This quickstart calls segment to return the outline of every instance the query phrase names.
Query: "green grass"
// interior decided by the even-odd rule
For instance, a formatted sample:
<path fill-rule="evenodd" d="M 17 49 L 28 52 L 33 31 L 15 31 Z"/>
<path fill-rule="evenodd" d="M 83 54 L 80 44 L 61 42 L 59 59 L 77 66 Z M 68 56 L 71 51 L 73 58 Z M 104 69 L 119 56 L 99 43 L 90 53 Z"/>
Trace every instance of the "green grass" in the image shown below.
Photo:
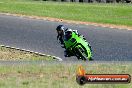
<path fill-rule="evenodd" d="M 90 22 L 104 23 L 120 25 L 132 26 L 132 5 L 130 4 L 100 4 L 95 3 L 91 4 L 85 3 L 70 3 L 52 2 L 44 2 L 40 1 L 24 0 L 0 0 L 0 12 L 3 12 L 8 13 L 6 12 L 12 13 L 16 13 L 28 15 L 44 16 L 58 18 L 66 19 L 71 20 L 83 21 Z"/>
<path fill-rule="evenodd" d="M 51 57 L 44 56 L 40 56 L 36 54 L 23 51 L 12 49 L 7 48 L 3 47 L 0 47 L 0 60 L 38 60 L 51 61 L 56 60 Z"/>
<path fill-rule="evenodd" d="M 35 65 L 37 64 L 27 65 L 1 65 L 0 68 L 0 88 L 130 88 L 132 87 L 132 83 L 126 84 L 86 84 L 83 86 L 78 85 L 76 82 L 76 73 L 78 66 L 82 63 L 77 64 L 73 63 L 43 63 L 45 64 Z M 106 74 L 110 73 L 111 74 L 123 74 L 123 73 L 132 75 L 132 64 L 128 63 L 129 64 L 120 64 L 110 63 L 112 64 L 104 63 L 84 63 L 83 66 L 87 73 L 98 74 L 106 73 Z"/>

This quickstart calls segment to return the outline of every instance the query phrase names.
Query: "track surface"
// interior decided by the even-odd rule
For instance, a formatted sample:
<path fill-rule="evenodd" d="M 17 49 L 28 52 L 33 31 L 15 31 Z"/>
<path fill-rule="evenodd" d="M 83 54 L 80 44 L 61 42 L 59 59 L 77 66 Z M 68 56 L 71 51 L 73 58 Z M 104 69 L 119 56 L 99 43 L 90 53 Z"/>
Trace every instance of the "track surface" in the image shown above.
<path fill-rule="evenodd" d="M 77 60 L 75 57 L 67 58 L 64 57 L 63 54 L 64 49 L 59 46 L 61 45 L 57 42 L 56 37 L 56 31 L 55 29 L 57 25 L 62 24 L 73 29 L 77 29 L 81 34 L 83 34 L 90 43 L 92 45 L 93 51 L 93 57 L 95 61 L 132 61 L 132 31 L 124 30 L 113 29 L 100 27 L 92 26 L 80 25 L 64 23 L 47 21 L 41 20 L 32 19 L 20 17 L 16 17 L 10 16 L 0 15 L 0 44 L 8 45 L 13 47 L 29 49 L 34 51 L 43 53 L 57 56 L 67 61 L 68 60 L 72 61 Z"/>

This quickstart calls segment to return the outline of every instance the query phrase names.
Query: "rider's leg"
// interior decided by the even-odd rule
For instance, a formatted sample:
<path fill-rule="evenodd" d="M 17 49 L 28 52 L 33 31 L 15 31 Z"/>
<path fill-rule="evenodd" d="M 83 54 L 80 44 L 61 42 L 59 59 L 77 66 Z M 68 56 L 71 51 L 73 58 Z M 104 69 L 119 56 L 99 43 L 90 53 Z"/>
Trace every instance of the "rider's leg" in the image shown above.
<path fill-rule="evenodd" d="M 60 37 L 59 40 L 61 44 L 61 47 L 64 48 L 65 48 L 64 41 L 62 37 Z"/>
<path fill-rule="evenodd" d="M 59 39 L 61 44 L 64 44 L 63 38 L 61 36 Z"/>

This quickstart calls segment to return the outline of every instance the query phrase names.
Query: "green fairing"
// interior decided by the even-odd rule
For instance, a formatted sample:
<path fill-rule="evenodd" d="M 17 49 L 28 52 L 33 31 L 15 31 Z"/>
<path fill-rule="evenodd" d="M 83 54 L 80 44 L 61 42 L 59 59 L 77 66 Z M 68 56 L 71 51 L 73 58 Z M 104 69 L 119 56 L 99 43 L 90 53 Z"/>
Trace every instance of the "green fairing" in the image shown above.
<path fill-rule="evenodd" d="M 83 48 L 84 46 L 85 50 L 86 54 L 85 52 L 87 59 L 91 60 L 90 59 L 92 58 L 92 54 L 91 50 L 89 46 L 89 43 L 87 42 L 82 38 L 80 37 L 82 36 L 78 36 L 75 32 L 72 32 L 72 34 L 71 38 L 67 39 L 69 40 L 65 39 L 64 40 L 64 41 L 66 49 L 70 50 L 70 52 L 75 54 L 74 49 L 78 48 L 76 49 L 81 48 Z"/>

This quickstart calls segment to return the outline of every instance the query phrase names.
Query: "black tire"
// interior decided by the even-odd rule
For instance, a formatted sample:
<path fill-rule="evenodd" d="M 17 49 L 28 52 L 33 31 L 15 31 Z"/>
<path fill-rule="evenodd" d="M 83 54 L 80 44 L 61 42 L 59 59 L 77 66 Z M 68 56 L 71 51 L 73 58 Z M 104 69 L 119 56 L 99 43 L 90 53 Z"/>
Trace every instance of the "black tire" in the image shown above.
<path fill-rule="evenodd" d="M 80 56 L 82 59 L 82 60 L 86 61 L 88 59 L 86 55 L 86 52 L 85 55 L 83 51 L 82 53 L 82 51 L 79 47 L 77 50 L 77 51 Z M 85 50 L 85 49 L 84 48 L 84 50 Z"/>
<path fill-rule="evenodd" d="M 90 61 L 94 61 L 94 59 L 92 57 L 88 60 Z"/>

